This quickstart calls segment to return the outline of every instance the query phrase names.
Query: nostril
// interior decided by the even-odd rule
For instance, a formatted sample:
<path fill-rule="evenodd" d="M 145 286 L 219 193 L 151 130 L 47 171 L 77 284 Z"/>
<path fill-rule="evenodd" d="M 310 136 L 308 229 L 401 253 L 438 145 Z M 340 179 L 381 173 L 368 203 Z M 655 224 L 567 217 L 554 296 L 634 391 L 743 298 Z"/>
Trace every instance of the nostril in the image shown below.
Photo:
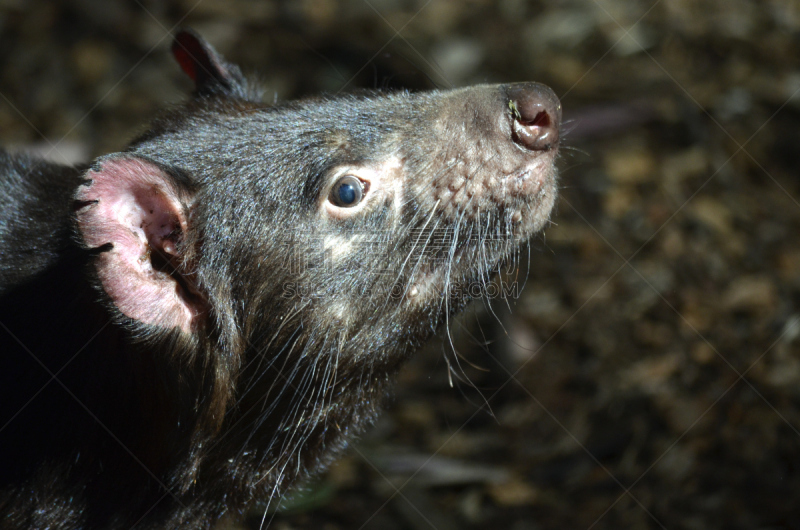
<path fill-rule="evenodd" d="M 521 124 L 527 126 L 546 127 L 550 127 L 550 115 L 545 112 L 538 112 L 533 118 L 532 120 L 526 120 L 521 117 L 517 119 Z"/>
<path fill-rule="evenodd" d="M 558 142 L 558 133 L 557 128 L 553 126 L 553 121 L 550 116 L 546 111 L 540 111 L 535 114 L 532 119 L 523 119 L 520 115 L 515 116 L 513 123 L 512 136 L 512 140 L 525 149 L 536 151 L 545 151 L 550 149 Z"/>

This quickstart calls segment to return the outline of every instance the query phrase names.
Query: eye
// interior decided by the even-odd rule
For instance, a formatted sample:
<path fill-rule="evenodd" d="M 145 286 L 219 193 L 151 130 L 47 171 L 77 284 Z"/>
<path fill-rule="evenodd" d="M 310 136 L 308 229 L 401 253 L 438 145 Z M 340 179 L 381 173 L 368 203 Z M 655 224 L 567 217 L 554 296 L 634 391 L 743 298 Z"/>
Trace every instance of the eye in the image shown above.
<path fill-rule="evenodd" d="M 353 207 L 360 203 L 363 198 L 365 191 L 365 187 L 361 180 L 351 175 L 347 175 L 342 177 L 334 184 L 329 197 L 330 202 L 339 207 Z"/>

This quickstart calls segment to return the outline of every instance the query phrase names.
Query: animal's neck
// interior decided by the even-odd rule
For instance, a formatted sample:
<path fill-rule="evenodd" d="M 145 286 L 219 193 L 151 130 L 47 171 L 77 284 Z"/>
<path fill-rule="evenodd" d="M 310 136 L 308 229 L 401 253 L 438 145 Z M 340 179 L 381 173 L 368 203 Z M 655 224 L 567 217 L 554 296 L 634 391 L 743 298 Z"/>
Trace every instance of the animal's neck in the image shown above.
<path fill-rule="evenodd" d="M 53 266 L 57 258 L 70 243 L 71 229 L 70 219 L 72 194 L 79 183 L 80 170 L 47 162 L 24 155 L 12 155 L 0 150 L 0 245 L 0 293 L 41 274 L 45 270 Z"/>

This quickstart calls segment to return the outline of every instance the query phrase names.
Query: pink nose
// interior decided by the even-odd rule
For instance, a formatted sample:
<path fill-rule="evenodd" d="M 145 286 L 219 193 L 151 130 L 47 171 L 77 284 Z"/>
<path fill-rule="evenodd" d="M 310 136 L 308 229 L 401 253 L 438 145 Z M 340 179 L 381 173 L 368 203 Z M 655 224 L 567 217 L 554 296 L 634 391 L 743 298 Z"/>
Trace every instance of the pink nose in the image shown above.
<path fill-rule="evenodd" d="M 514 120 L 512 138 L 519 146 L 532 151 L 547 151 L 557 146 L 559 141 L 559 127 L 561 119 L 561 104 L 554 92 L 548 87 L 542 84 L 529 82 L 512 84 L 505 86 L 509 106 L 512 110 Z"/>

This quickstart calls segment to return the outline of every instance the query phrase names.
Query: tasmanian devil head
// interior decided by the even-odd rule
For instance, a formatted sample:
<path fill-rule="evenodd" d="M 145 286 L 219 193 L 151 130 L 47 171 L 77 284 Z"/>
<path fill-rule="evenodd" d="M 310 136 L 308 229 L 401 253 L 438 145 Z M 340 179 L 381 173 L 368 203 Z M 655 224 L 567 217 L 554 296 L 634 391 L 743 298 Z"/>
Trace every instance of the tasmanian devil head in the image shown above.
<path fill-rule="evenodd" d="M 550 89 L 534 82 L 415 93 L 365 93 L 314 98 L 281 105 L 264 104 L 258 89 L 193 33 L 182 32 L 172 48 L 182 68 L 195 81 L 196 94 L 186 105 L 165 114 L 125 152 L 97 159 L 75 194 L 77 229 L 83 247 L 91 250 L 90 270 L 98 289 L 135 351 L 155 352 L 174 368 L 184 406 L 160 423 L 165 442 L 158 472 L 183 500 L 198 499 L 221 510 L 246 501 L 252 494 L 278 494 L 298 478 L 323 467 L 342 448 L 348 436 L 373 419 L 389 378 L 402 362 L 486 284 L 503 261 L 515 256 L 519 245 L 546 224 L 556 196 L 555 160 L 559 143 L 560 103 Z M 181 435 L 168 434 L 179 425 Z"/>

